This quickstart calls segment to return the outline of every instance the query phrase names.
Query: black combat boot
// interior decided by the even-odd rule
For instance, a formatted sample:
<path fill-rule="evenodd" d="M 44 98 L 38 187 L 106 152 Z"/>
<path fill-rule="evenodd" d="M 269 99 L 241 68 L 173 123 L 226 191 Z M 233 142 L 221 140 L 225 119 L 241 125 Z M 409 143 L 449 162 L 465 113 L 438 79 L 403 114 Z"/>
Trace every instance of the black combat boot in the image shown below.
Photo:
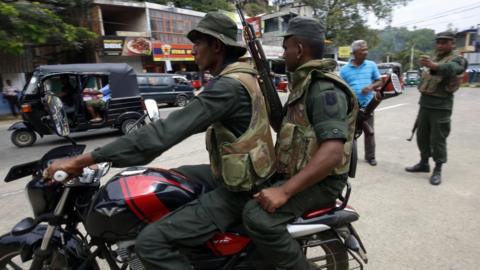
<path fill-rule="evenodd" d="M 414 165 L 410 167 L 407 167 L 404 169 L 408 172 L 430 172 L 430 168 L 428 163 L 428 159 L 426 160 L 422 159 L 419 163 Z"/>
<path fill-rule="evenodd" d="M 430 178 L 430 183 L 433 185 L 439 185 L 441 182 L 441 171 L 442 163 L 436 163 L 436 165 Z"/>

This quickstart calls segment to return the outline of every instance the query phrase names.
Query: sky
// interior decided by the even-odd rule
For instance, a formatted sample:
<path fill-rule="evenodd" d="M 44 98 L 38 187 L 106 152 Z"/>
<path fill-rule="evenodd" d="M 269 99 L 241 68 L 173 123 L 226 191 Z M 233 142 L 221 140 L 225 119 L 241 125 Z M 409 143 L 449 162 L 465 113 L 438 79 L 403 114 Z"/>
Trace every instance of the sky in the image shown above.
<path fill-rule="evenodd" d="M 454 28 L 460 31 L 468 29 L 472 26 L 476 27 L 480 22 L 480 0 L 452 0 L 448 1 L 444 0 L 412 0 L 405 6 L 396 7 L 393 12 L 393 17 L 391 26 L 396 27 L 406 27 L 412 31 L 414 27 L 421 28 L 429 28 L 439 32 L 446 30 L 449 23 L 452 23 Z M 384 28 L 387 24 L 377 21 L 374 16 L 369 16 L 368 23 L 371 28 L 378 29 Z"/>

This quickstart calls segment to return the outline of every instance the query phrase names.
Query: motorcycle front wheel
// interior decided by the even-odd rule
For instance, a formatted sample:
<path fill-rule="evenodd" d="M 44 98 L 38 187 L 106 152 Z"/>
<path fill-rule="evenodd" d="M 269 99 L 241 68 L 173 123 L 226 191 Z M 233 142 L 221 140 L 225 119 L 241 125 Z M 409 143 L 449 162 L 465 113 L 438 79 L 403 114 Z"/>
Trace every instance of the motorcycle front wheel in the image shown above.
<path fill-rule="evenodd" d="M 349 270 L 349 258 L 347 249 L 343 243 L 333 231 L 326 231 L 321 233 L 310 236 L 306 238 L 298 239 L 301 246 L 308 261 L 318 269 L 335 270 Z"/>
<path fill-rule="evenodd" d="M 0 256 L 0 270 L 15 270 L 30 269 L 32 262 L 32 257 L 27 254 L 22 254 L 21 249 L 12 249 L 10 250 L 2 250 Z M 76 269 L 77 265 L 69 265 L 65 255 L 61 254 L 58 249 L 53 251 L 51 256 L 50 256 L 44 261 L 42 269 L 55 270 Z M 90 269 L 93 270 L 99 270 L 98 266 L 95 261 Z M 28 257 L 24 262 L 22 259 L 22 255 Z"/>

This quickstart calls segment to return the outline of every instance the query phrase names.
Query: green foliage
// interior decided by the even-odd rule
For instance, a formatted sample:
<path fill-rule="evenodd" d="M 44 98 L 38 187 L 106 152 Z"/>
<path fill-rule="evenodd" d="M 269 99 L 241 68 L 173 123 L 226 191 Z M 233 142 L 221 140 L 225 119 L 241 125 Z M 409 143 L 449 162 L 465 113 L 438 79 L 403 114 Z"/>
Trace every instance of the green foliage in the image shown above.
<path fill-rule="evenodd" d="M 414 54 L 413 69 L 419 69 L 418 59 L 421 54 L 427 54 L 432 55 L 434 47 L 435 34 L 433 29 L 418 29 L 410 32 L 407 28 L 390 28 L 390 27 L 378 32 L 379 42 L 377 46 L 370 46 L 369 53 L 369 58 L 370 58 L 378 62 L 386 62 L 388 54 L 391 62 L 397 62 L 401 63 L 405 70 L 408 70 L 410 66 L 411 47 L 414 46 Z"/>
<path fill-rule="evenodd" d="M 404 5 L 411 0 L 370 0 L 366 1 L 348 0 L 297 0 L 311 6 L 316 10 L 317 16 L 321 18 L 326 22 L 327 29 L 326 38 L 333 40 L 337 46 L 343 46 L 351 44 L 354 40 L 361 39 L 367 40 L 370 45 L 374 45 L 379 41 L 376 37 L 376 31 L 369 29 L 366 25 L 366 21 L 369 13 L 373 13 L 379 20 L 383 20 L 390 21 L 392 10 L 395 6 Z"/>
<path fill-rule="evenodd" d="M 79 47 L 83 41 L 94 38 L 95 34 L 82 27 L 75 26 L 66 22 L 60 15 L 61 12 L 57 12 L 51 4 L 55 4 L 57 1 L 43 1 L 43 3 L 27 1 L 2 1 L 0 4 L 0 51 L 17 54 L 21 53 L 26 45 L 30 45 L 61 44 L 66 47 Z M 62 2 L 63 6 L 68 5 L 75 4 L 76 1 L 58 1 Z M 59 11 L 66 12 L 65 8 Z"/>
<path fill-rule="evenodd" d="M 260 5 L 257 3 L 248 3 L 244 5 L 243 5 L 242 9 L 245 11 L 246 15 L 251 17 L 254 16 L 264 13 L 267 13 L 271 11 L 271 8 L 267 7 L 269 6 Z"/>

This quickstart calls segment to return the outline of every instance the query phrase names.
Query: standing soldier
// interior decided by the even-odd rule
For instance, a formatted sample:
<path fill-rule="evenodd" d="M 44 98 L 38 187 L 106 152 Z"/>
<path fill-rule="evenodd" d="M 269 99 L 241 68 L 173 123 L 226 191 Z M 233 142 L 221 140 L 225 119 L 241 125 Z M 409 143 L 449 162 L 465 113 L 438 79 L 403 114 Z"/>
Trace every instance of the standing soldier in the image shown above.
<path fill-rule="evenodd" d="M 336 64 L 334 60 L 322 60 L 325 36 L 324 26 L 316 20 L 310 18 L 296 17 L 290 21 L 283 41 L 284 57 L 288 71 L 293 72 L 291 92 L 287 104 L 287 110 L 278 135 L 276 147 L 278 170 L 281 180 L 255 194 L 254 199 L 248 202 L 244 209 L 243 220 L 247 232 L 265 259 L 277 268 L 297 270 L 311 269 L 298 243 L 291 237 L 286 228 L 287 223 L 302 215 L 307 211 L 332 206 L 345 186 L 347 181 L 358 105 L 354 94 L 345 82 L 332 71 Z"/>
<path fill-rule="evenodd" d="M 179 253 L 178 247 L 198 246 L 204 243 L 219 231 L 225 231 L 229 226 L 240 223 L 243 207 L 249 199 L 254 186 L 269 178 L 274 172 L 275 156 L 266 107 L 256 78 L 257 72 L 247 64 L 237 62 L 238 58 L 246 53 L 246 48 L 237 42 L 237 25 L 228 17 L 220 13 L 214 12 L 207 14 L 187 36 L 193 43 L 192 53 L 201 72 L 209 70 L 214 77 L 205 87 L 203 92 L 197 96 L 183 109 L 170 114 L 167 119 L 157 121 L 123 137 L 95 151 L 70 159 L 55 161 L 48 170 L 50 175 L 57 170 L 64 170 L 71 174 L 78 175 L 82 168 L 94 163 L 110 161 L 115 166 L 128 166 L 146 164 L 176 144 L 193 134 L 207 131 L 206 139 L 211 165 L 183 166 L 175 170 L 204 183 L 216 180 L 221 184 L 213 190 L 202 195 L 195 201 L 144 228 L 137 239 L 136 250 L 146 268 L 158 270 L 162 269 L 181 270 L 192 269 L 186 257 Z"/>
<path fill-rule="evenodd" d="M 451 32 L 443 32 L 436 35 L 436 55 L 433 60 L 426 56 L 420 56 L 420 65 L 424 67 L 422 77 L 422 81 L 418 88 L 421 94 L 419 103 L 420 107 L 416 122 L 417 128 L 417 144 L 420 151 L 421 160 L 418 164 L 406 168 L 406 172 L 430 172 L 429 161 L 431 155 L 435 163 L 435 167 L 429 181 L 433 185 L 439 185 L 441 182 L 441 172 L 442 164 L 447 162 L 447 157 L 446 140 L 450 132 L 454 93 L 459 88 L 462 76 L 468 64 L 464 58 L 454 52 L 455 42 L 455 35 Z"/>

